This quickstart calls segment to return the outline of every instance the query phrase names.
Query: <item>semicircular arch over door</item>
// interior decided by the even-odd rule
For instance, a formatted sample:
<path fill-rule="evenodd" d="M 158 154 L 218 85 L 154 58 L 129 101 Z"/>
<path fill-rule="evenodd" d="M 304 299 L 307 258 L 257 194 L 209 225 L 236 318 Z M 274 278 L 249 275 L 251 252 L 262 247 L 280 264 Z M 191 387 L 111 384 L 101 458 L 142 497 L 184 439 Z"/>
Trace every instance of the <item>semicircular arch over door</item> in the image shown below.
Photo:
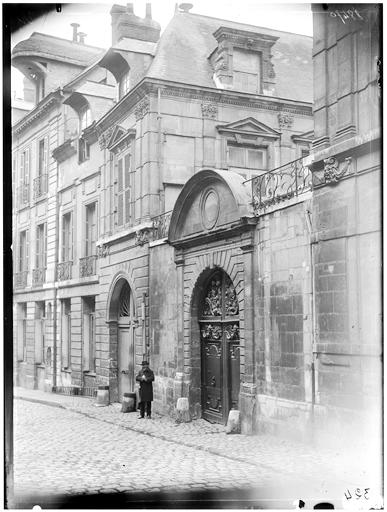
<path fill-rule="evenodd" d="M 199 319 L 201 354 L 201 381 L 202 403 L 202 418 L 220 423 L 226 423 L 230 409 L 238 409 L 238 403 L 240 384 L 240 341 L 239 318 L 239 306 L 235 288 L 229 276 L 223 270 L 216 270 L 208 278 L 204 284 L 204 292 L 201 297 L 199 307 Z"/>

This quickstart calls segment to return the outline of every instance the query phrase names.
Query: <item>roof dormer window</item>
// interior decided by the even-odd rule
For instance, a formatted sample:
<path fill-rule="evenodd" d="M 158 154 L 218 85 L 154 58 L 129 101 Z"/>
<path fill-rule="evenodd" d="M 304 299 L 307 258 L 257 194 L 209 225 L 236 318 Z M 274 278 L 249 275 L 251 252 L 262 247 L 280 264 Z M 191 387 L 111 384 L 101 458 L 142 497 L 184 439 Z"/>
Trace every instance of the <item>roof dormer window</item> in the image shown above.
<path fill-rule="evenodd" d="M 275 75 L 274 68 L 271 59 L 271 49 L 278 37 L 226 27 L 221 27 L 215 31 L 214 36 L 218 42 L 218 47 L 209 57 L 214 70 L 214 82 L 218 88 L 232 89 L 248 93 L 272 95 L 274 93 Z"/>

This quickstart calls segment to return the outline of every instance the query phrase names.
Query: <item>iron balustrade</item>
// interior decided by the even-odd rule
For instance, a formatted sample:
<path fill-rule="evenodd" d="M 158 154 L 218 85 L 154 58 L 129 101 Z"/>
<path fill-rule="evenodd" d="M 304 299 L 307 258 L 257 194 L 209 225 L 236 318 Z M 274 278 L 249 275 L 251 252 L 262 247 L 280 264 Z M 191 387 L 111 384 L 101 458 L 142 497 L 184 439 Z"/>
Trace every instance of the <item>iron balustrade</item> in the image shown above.
<path fill-rule="evenodd" d="M 37 268 L 32 270 L 32 286 L 42 286 L 45 281 L 45 278 L 46 268 Z"/>
<path fill-rule="evenodd" d="M 34 179 L 33 184 L 33 188 L 34 200 L 36 200 L 48 193 L 47 192 L 48 175 L 47 174 L 43 174 Z"/>
<path fill-rule="evenodd" d="M 97 257 L 96 255 L 93 255 L 81 258 L 80 259 L 80 267 L 79 269 L 80 273 L 80 277 L 83 277 L 92 276 L 96 274 L 96 263 Z"/>
<path fill-rule="evenodd" d="M 152 218 L 152 229 L 153 233 L 152 234 L 153 240 L 161 239 L 167 237 L 171 218 L 172 214 L 172 210 Z"/>
<path fill-rule="evenodd" d="M 68 280 L 72 278 L 72 268 L 73 262 L 71 261 L 65 261 L 67 262 L 62 262 L 57 264 L 57 280 L 60 281 L 64 280 Z"/>
<path fill-rule="evenodd" d="M 19 207 L 22 207 L 29 204 L 29 183 L 22 185 L 18 187 L 17 195 Z"/>
<path fill-rule="evenodd" d="M 310 168 L 304 163 L 307 158 L 300 158 L 261 175 L 246 181 L 251 181 L 253 204 L 255 215 L 260 215 L 269 207 L 302 194 L 312 189 L 312 174 Z"/>
<path fill-rule="evenodd" d="M 28 271 L 21 271 L 23 272 L 16 273 L 14 276 L 14 284 L 15 288 L 25 288 L 27 285 L 27 281 Z"/>

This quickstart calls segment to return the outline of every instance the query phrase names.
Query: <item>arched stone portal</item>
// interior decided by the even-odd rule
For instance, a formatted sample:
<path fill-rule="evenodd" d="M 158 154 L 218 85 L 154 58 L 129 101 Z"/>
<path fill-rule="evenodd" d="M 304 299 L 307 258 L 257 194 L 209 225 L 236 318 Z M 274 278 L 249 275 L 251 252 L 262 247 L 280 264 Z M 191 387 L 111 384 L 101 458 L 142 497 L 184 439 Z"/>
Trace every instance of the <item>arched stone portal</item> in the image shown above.
<path fill-rule="evenodd" d="M 119 275 L 113 282 L 110 295 L 108 302 L 107 321 L 109 325 L 109 344 L 110 368 L 114 370 L 110 372 L 110 385 L 111 399 L 121 401 L 124 393 L 130 392 L 134 392 L 135 386 L 135 329 L 137 325 L 137 321 L 135 311 L 135 298 L 126 276 Z"/>
<path fill-rule="evenodd" d="M 221 423 L 226 423 L 230 409 L 238 409 L 240 382 L 240 340 L 239 317 L 239 305 L 235 288 L 228 274 L 218 268 L 214 270 L 204 272 L 196 288 L 192 303 L 192 334 L 191 357 L 197 372 L 199 362 L 200 375 L 193 375 L 193 379 L 197 384 L 200 378 L 200 388 L 201 414 L 204 419 Z"/>

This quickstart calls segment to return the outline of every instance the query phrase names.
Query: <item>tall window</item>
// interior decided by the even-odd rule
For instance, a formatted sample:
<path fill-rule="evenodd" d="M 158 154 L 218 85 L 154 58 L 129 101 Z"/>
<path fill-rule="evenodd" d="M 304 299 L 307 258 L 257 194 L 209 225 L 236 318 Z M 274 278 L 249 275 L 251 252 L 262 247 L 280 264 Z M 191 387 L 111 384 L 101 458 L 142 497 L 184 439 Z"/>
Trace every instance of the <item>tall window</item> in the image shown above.
<path fill-rule="evenodd" d="M 248 169 L 265 170 L 267 166 L 267 152 L 266 148 L 259 148 L 244 146 L 240 146 L 228 145 L 228 163 L 230 166 Z"/>
<path fill-rule="evenodd" d="M 21 152 L 20 161 L 19 189 L 19 204 L 23 206 L 29 202 L 29 195 L 30 187 L 29 183 L 30 165 L 30 150 L 29 148 Z"/>
<path fill-rule="evenodd" d="M 61 347 L 61 365 L 64 370 L 70 367 L 71 336 L 71 299 L 62 299 L 61 302 L 61 338 L 62 342 Z"/>
<path fill-rule="evenodd" d="M 131 155 L 128 153 L 118 159 L 116 166 L 117 166 L 117 195 L 116 193 L 117 201 L 117 225 L 120 226 L 127 225 L 130 221 L 131 195 L 130 179 L 131 163 Z"/>
<path fill-rule="evenodd" d="M 123 74 L 119 82 L 119 99 L 121 99 L 128 91 L 129 93 L 130 85 L 130 71 L 128 70 L 127 72 Z"/>
<path fill-rule="evenodd" d="M 38 176 L 41 176 L 47 173 L 48 153 L 48 141 L 46 137 L 39 141 L 39 145 L 38 152 L 39 150 L 38 158 L 39 156 L 38 165 Z"/>
<path fill-rule="evenodd" d="M 73 255 L 73 230 L 72 213 L 70 212 L 62 216 L 62 262 L 72 261 Z"/>
<path fill-rule="evenodd" d="M 244 50 L 233 49 L 233 77 L 234 89 L 251 93 L 261 93 L 261 63 L 260 54 L 256 52 Z"/>
<path fill-rule="evenodd" d="M 18 260 L 18 272 L 24 272 L 28 271 L 29 246 L 29 234 L 28 230 L 20 231 L 19 237 Z"/>
<path fill-rule="evenodd" d="M 84 344 L 83 349 L 83 365 L 84 371 L 95 372 L 96 367 L 95 362 L 96 356 L 95 333 L 95 297 L 85 297 L 83 300 L 83 340 Z"/>
<path fill-rule="evenodd" d="M 17 306 L 17 357 L 18 361 L 26 361 L 27 354 L 26 347 L 26 333 L 27 311 L 27 303 L 19 303 Z"/>
<path fill-rule="evenodd" d="M 96 254 L 97 225 L 96 222 L 96 203 L 93 203 L 86 206 L 86 218 L 85 241 L 85 256 L 91 256 Z"/>
<path fill-rule="evenodd" d="M 42 269 L 46 268 L 46 224 L 44 223 L 37 226 L 36 237 L 36 254 L 35 269 Z"/>

